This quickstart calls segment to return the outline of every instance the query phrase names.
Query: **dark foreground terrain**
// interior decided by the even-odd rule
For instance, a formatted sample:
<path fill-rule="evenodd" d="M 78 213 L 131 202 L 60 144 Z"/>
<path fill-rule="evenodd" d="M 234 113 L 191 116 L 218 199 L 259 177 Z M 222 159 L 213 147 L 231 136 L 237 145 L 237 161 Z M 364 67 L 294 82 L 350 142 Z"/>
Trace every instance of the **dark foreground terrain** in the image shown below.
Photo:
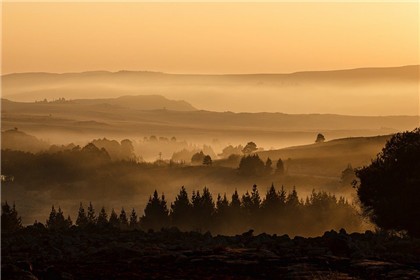
<path fill-rule="evenodd" d="M 254 236 L 251 231 L 240 235 L 230 237 L 196 233 L 182 233 L 175 229 L 158 232 L 126 231 L 107 230 L 99 232 L 89 232 L 74 228 L 62 233 L 27 228 L 15 234 L 3 234 L 1 242 L 2 258 L 2 279 L 420 279 L 420 240 L 379 235 L 371 232 L 347 234 L 343 230 L 338 233 L 334 231 L 326 232 L 322 237 L 310 238 L 296 237 L 292 239 L 285 235 L 281 236 L 261 234 Z"/>

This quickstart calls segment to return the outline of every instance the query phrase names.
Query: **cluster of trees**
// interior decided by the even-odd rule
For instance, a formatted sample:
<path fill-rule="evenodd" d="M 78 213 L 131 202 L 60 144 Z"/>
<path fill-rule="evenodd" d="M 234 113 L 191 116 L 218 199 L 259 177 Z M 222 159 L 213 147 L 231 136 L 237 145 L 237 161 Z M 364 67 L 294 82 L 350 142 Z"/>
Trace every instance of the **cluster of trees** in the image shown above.
<path fill-rule="evenodd" d="M 119 142 L 115 140 L 109 140 L 105 138 L 101 139 L 96 139 L 91 142 L 93 144 L 100 149 L 103 148 L 108 152 L 112 160 L 130 160 L 137 161 L 137 158 L 134 152 L 134 149 L 133 144 L 129 139 L 125 139 L 120 142 Z"/>
<path fill-rule="evenodd" d="M 1 216 L 1 231 L 4 232 L 13 232 L 22 228 L 22 225 L 21 218 L 18 214 L 14 203 L 12 207 L 7 202 L 3 203 L 2 203 L 1 207 L 2 211 Z"/>
<path fill-rule="evenodd" d="M 194 154 L 191 159 L 191 163 L 194 164 L 198 165 L 199 164 L 207 165 L 212 165 L 212 159 L 210 155 L 206 155 L 202 152 L 204 151 L 201 151 Z"/>
<path fill-rule="evenodd" d="M 258 188 L 255 184 L 251 191 L 240 196 L 236 189 L 229 200 L 226 195 L 220 195 L 214 200 L 210 190 L 206 187 L 201 191 L 192 191 L 191 199 L 184 186 L 169 207 L 164 195 L 159 196 L 156 190 L 151 196 L 144 210 L 144 214 L 139 218 L 134 208 L 128 216 L 123 207 L 118 215 L 113 208 L 109 216 L 103 206 L 97 215 L 91 202 L 86 211 L 81 203 L 76 219 L 75 225 L 81 228 L 119 228 L 123 230 L 136 229 L 151 230 L 158 230 L 169 227 L 176 227 L 184 231 L 210 231 L 214 233 L 229 234 L 236 234 L 246 231 L 251 228 L 259 232 L 298 234 L 320 234 L 327 230 L 333 229 L 346 228 L 351 231 L 359 230 L 361 221 L 355 208 L 342 197 L 338 198 L 325 192 L 313 192 L 304 200 L 299 198 L 295 188 L 288 193 L 282 188 L 277 191 L 273 184 L 267 191 L 264 198 L 260 196 Z M 53 230 L 64 230 L 71 227 L 73 223 L 69 215 L 66 219 L 60 207 L 56 210 L 54 205 L 44 227 Z M 12 220 L 19 225 L 21 221 L 16 222 L 17 214 L 13 207 L 13 215 L 3 205 L 2 218 L 2 222 Z M 22 226 L 10 226 L 13 222 L 8 222 L 7 227 L 17 229 Z M 36 222 L 34 226 L 43 227 L 41 223 Z M 4 214 L 12 218 L 3 220 Z"/>
<path fill-rule="evenodd" d="M 145 213 L 141 220 L 141 227 L 145 229 L 152 229 L 157 230 L 163 227 L 174 226 L 182 230 L 208 231 L 225 234 L 234 234 L 246 231 L 251 228 L 259 232 L 301 234 L 319 234 L 328 229 L 346 228 L 350 230 L 360 230 L 361 220 L 355 207 L 349 204 L 345 198 L 336 196 L 325 192 L 318 192 L 314 191 L 304 200 L 299 198 L 295 187 L 289 194 L 282 188 L 278 191 L 273 184 L 267 191 L 264 198 L 260 196 L 258 188 L 255 184 L 251 191 L 240 196 L 236 190 L 229 201 L 226 195 L 220 195 L 214 200 L 210 190 L 206 187 L 201 191 L 193 191 L 190 200 L 186 189 L 182 187 L 174 202 L 168 207 L 164 196 L 159 197 L 156 190 L 145 208 Z"/>
<path fill-rule="evenodd" d="M 274 169 L 272 160 L 268 157 L 265 164 L 256 153 L 252 155 L 248 155 L 241 158 L 239 165 L 239 173 L 244 176 L 257 176 L 268 175 L 272 174 Z M 284 175 L 284 165 L 282 160 L 279 158 L 276 164 L 275 175 Z"/>

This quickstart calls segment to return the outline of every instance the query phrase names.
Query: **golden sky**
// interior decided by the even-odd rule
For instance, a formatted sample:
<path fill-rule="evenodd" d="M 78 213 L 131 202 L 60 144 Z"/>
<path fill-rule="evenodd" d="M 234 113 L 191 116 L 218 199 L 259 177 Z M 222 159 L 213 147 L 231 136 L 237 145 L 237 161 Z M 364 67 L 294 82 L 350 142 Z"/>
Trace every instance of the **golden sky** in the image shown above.
<path fill-rule="evenodd" d="M 91 70 L 147 70 L 177 73 L 283 73 L 306 70 L 320 70 L 419 64 L 419 3 L 327 3 L 139 3 L 2 3 L 2 74 L 17 72 L 75 72 Z"/>

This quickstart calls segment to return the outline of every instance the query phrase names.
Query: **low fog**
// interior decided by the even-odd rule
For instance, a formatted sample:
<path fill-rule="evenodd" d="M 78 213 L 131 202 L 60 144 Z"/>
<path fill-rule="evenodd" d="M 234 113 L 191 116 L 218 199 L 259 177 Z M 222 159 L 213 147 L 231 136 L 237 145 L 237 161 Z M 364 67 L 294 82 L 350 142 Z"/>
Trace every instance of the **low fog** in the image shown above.
<path fill-rule="evenodd" d="M 16 129 L 2 131 L 2 193 L 3 199 L 17 204 L 24 224 L 32 224 L 35 220 L 43 222 L 48 216 L 51 205 L 60 206 L 63 211 L 75 219 L 81 201 L 86 206 L 92 201 L 98 212 L 103 205 L 109 213 L 112 209 L 118 212 L 123 207 L 128 211 L 134 208 L 140 217 L 150 197 L 156 189 L 160 195 L 164 194 L 169 208 L 183 185 L 190 195 L 208 186 L 215 203 L 219 194 L 229 199 L 236 190 L 241 197 L 252 190 L 254 184 L 257 186 L 262 200 L 272 184 L 279 190 L 283 187 L 287 195 L 295 189 L 303 204 L 316 192 L 323 191 L 339 199 L 341 195 L 347 201 L 354 216 L 348 226 L 352 231 L 364 230 L 370 227 L 358 214 L 358 205 L 351 183 L 355 178 L 353 172 L 354 168 L 367 164 L 381 149 L 390 136 L 347 138 L 315 143 L 316 133 L 312 134 L 310 144 L 274 150 L 264 146 L 255 141 L 255 147 L 247 142 L 212 141 L 206 144 L 173 137 L 154 135 L 133 139 L 94 138 L 84 142 L 68 141 L 65 145 L 49 143 L 39 138 Z M 331 228 L 346 227 L 341 218 L 329 216 L 332 222 L 298 230 L 282 226 L 271 228 L 270 232 L 306 235 L 318 235 Z M 249 169 L 242 161 L 252 155 L 258 156 L 257 167 Z M 228 234 L 239 233 L 244 225 L 239 225 L 235 228 L 216 229 Z M 208 154 L 212 163 L 204 163 L 202 158 Z M 278 164 L 279 158 L 283 167 L 280 173 Z"/>
<path fill-rule="evenodd" d="M 210 75 L 198 75 L 170 74 L 154 72 L 142 72 L 122 71 L 113 73 L 104 71 L 66 74 L 32 73 L 13 74 L 2 76 L 3 98 L 18 101 L 32 102 L 37 100 L 62 98 L 75 99 L 113 98 L 125 95 L 162 95 L 168 98 L 190 102 L 197 109 L 221 112 L 225 111 L 242 112 L 280 112 L 292 114 L 311 113 L 376 116 L 381 115 L 418 115 L 418 93 L 419 65 L 388 68 L 369 68 L 349 70 L 309 72 L 300 72 L 289 74 Z"/>

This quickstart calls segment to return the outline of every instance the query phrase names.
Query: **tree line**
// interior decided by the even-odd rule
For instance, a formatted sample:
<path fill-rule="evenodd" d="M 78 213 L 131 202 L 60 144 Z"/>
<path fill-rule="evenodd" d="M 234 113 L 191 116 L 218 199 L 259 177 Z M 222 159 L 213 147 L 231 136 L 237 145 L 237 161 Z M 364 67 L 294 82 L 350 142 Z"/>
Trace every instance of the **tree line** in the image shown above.
<path fill-rule="evenodd" d="M 73 226 L 86 229 L 111 228 L 117 228 L 123 230 L 159 230 L 163 228 L 176 227 L 183 231 L 194 231 L 224 234 L 236 234 L 252 229 L 258 232 L 298 234 L 322 234 L 325 230 L 345 228 L 350 231 L 360 230 L 361 220 L 356 209 L 343 197 L 338 198 L 332 194 L 321 191 L 314 191 L 304 200 L 299 197 L 295 188 L 287 193 L 282 186 L 278 191 L 273 184 L 267 191 L 264 198 L 260 196 L 258 188 L 255 184 L 251 190 L 241 195 L 235 190 L 229 200 L 226 194 L 222 195 L 218 194 L 215 200 L 207 187 L 192 192 L 190 196 L 185 188 L 181 188 L 174 201 L 169 205 L 164 195 L 159 195 L 156 189 L 149 199 L 143 214 L 139 217 L 134 208 L 128 214 L 123 207 L 118 213 L 112 208 L 109 216 L 104 206 L 97 213 L 91 202 L 86 209 L 81 202 L 74 225 L 70 216 L 66 217 L 59 206 L 57 210 L 53 205 L 49 216 L 45 223 L 35 222 L 34 226 L 51 230 L 65 230 Z M 10 207 L 7 202 L 2 205 L 2 230 L 8 231 L 17 229 L 21 227 L 20 220 L 12 227 L 13 222 L 3 223 L 6 221 L 19 219 L 14 206 Z"/>

